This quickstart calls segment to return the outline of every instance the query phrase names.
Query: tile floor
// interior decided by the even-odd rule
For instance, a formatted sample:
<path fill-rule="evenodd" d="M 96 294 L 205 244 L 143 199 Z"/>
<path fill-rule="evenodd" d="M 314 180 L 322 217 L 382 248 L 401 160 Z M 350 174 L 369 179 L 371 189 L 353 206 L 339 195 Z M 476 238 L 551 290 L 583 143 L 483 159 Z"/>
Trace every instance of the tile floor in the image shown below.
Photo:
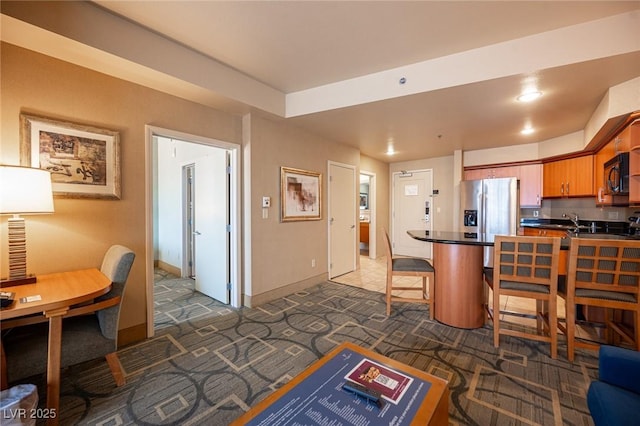
<path fill-rule="evenodd" d="M 333 278 L 332 281 L 383 293 L 386 291 L 386 257 L 371 259 L 365 255 L 360 255 L 360 269 L 341 276 Z M 518 315 L 535 315 L 535 301 L 516 297 L 502 297 L 501 302 L 501 311 L 513 312 L 517 315 L 504 315 L 500 317 L 506 321 L 535 327 L 535 319 Z M 599 329 L 578 325 L 577 330 L 577 336 L 597 341 L 601 339 Z M 421 277 L 394 277 L 394 282 L 399 285 L 421 287 Z M 558 317 L 564 319 L 565 315 L 565 306 L 564 299 L 558 297 Z M 492 306 L 492 295 L 489 289 L 489 301 Z M 409 292 L 408 297 L 415 297 L 415 292 Z M 403 295 L 403 291 L 396 294 Z"/>

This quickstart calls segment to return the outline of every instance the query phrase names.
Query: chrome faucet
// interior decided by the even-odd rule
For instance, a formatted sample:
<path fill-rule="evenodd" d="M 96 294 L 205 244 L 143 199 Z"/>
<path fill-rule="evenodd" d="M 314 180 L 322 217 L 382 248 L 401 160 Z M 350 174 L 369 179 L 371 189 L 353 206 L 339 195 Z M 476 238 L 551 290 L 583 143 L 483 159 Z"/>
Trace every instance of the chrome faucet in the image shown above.
<path fill-rule="evenodd" d="M 580 228 L 579 221 L 579 217 L 577 213 L 573 213 L 573 212 L 570 214 L 574 216 L 572 217 L 571 217 L 565 213 L 561 216 L 564 218 L 570 218 L 570 219 L 575 227 L 576 228 L 572 231 L 575 233 L 579 233 Z"/>
<path fill-rule="evenodd" d="M 635 235 L 640 235 L 640 216 L 637 215 L 640 214 L 640 210 L 633 213 L 637 216 L 633 216 L 628 219 L 631 221 L 630 226 L 630 232 Z"/>

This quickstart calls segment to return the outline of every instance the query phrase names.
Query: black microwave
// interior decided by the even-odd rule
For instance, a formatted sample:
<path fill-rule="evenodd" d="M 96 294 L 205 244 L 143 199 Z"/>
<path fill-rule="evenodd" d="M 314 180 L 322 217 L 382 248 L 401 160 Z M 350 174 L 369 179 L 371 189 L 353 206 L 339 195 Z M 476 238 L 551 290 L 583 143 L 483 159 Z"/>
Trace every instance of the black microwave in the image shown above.
<path fill-rule="evenodd" d="M 617 155 L 605 163 L 604 168 L 604 186 L 606 194 L 617 195 L 628 195 L 629 191 L 629 152 L 617 154 Z"/>

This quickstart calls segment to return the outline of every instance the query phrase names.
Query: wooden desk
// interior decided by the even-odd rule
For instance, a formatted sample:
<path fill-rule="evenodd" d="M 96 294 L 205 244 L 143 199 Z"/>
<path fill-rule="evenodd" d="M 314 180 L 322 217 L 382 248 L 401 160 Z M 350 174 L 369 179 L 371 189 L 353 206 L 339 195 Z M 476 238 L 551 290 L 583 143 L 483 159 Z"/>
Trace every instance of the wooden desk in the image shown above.
<path fill-rule="evenodd" d="M 395 406 L 392 402 L 385 401 L 390 407 L 402 409 L 417 405 L 417 411 L 409 418 L 397 418 L 395 425 L 448 425 L 448 409 L 449 391 L 447 382 L 424 372 L 345 341 L 274 393 L 270 395 L 232 423 L 232 426 L 246 425 L 252 421 L 262 421 L 266 415 L 273 417 L 279 415 L 273 411 L 278 409 L 278 405 L 287 404 L 281 411 L 287 416 L 298 409 L 297 405 L 303 406 L 300 410 L 316 411 L 317 401 L 325 400 L 324 404 L 331 407 L 342 414 L 348 413 L 352 416 L 358 416 L 362 421 L 371 419 L 370 424 L 390 423 L 390 419 L 377 417 L 386 408 L 371 407 L 367 410 L 361 409 L 359 413 L 355 407 L 341 406 L 342 401 L 336 399 L 337 394 L 344 395 L 338 386 L 340 382 L 344 382 L 345 373 L 334 368 L 342 365 L 339 356 L 347 360 L 350 352 L 394 371 L 415 379 L 406 388 L 406 392 Z M 326 385 L 334 395 L 324 396 L 311 396 L 307 389 L 295 389 L 298 385 L 305 386 L 305 380 L 309 382 L 306 386 L 313 390 Z M 412 396 L 417 396 L 421 387 L 427 387 L 425 398 L 412 400 Z M 322 367 L 327 365 L 327 376 L 317 377 L 316 372 L 323 372 Z M 355 358 L 350 362 L 357 363 L 359 359 Z M 331 374 L 336 375 L 334 379 L 328 378 Z M 357 397 L 349 395 L 347 399 Z M 301 401 L 305 397 L 309 402 Z M 278 420 L 285 420 L 280 416 Z M 366 405 L 365 401 L 360 404 Z"/>
<path fill-rule="evenodd" d="M 42 313 L 49 321 L 49 342 L 47 368 L 47 407 L 51 413 L 55 413 L 55 417 L 48 419 L 47 424 L 58 425 L 58 419 L 60 380 L 60 368 L 62 325 L 62 319 L 72 305 L 91 300 L 108 292 L 111 286 L 111 281 L 96 268 L 95 268 L 37 276 L 37 283 L 8 287 L 2 290 L 15 292 L 15 302 L 9 307 L 0 310 L 0 321 L 38 313 Z M 40 295 L 41 300 L 29 302 L 22 302 L 20 298 Z"/>

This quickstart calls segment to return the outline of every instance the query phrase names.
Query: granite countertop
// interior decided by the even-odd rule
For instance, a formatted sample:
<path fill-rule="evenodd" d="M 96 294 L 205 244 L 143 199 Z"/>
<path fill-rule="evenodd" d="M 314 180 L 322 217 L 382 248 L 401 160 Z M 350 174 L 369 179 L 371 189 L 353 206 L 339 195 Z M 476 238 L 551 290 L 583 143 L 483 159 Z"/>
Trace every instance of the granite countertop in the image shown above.
<path fill-rule="evenodd" d="M 412 238 L 428 242 L 451 244 L 478 245 L 483 246 L 493 246 L 495 235 L 491 234 L 457 232 L 451 231 L 436 231 L 414 230 L 406 231 Z"/>
<path fill-rule="evenodd" d="M 629 235 L 629 223 L 621 221 L 584 220 L 579 220 L 580 229 L 586 233 L 591 232 L 593 228 L 597 234 L 622 234 Z M 567 219 L 558 219 L 522 218 L 520 221 L 520 226 L 523 227 L 547 229 L 570 230 L 576 229 L 574 223 Z"/>
<path fill-rule="evenodd" d="M 428 242 L 448 244 L 478 245 L 481 246 L 494 246 L 494 234 L 471 233 L 448 231 L 436 231 L 414 230 L 408 230 L 408 235 L 417 240 Z M 640 240 L 640 235 L 635 235 L 607 234 L 597 233 L 593 234 L 587 233 L 574 234 L 568 233 L 567 236 L 561 239 L 561 249 L 568 249 L 572 237 L 600 239 Z"/>

